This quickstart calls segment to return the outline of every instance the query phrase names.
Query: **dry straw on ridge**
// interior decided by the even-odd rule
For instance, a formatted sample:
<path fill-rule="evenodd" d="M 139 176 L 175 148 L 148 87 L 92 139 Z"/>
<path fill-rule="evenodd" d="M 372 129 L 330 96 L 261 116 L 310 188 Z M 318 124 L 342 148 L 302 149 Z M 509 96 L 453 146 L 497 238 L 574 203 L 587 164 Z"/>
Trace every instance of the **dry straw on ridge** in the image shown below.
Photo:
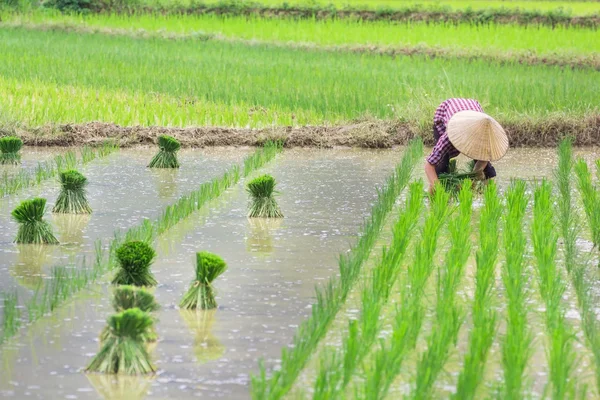
<path fill-rule="evenodd" d="M 19 151 L 22 147 L 23 143 L 21 139 L 15 136 L 8 136 L 0 138 L 0 165 L 19 165 L 21 158 Z"/>
<path fill-rule="evenodd" d="M 179 168 L 179 164 L 176 156 L 176 152 L 180 149 L 181 146 L 179 141 L 171 136 L 166 135 L 162 135 L 158 137 L 159 153 L 155 155 L 148 166 L 148 167 L 153 168 Z"/>
<path fill-rule="evenodd" d="M 23 244 L 57 244 L 59 243 L 53 233 L 50 225 L 43 219 L 46 209 L 46 199 L 42 198 L 36 198 L 24 201 L 16 208 L 12 212 L 12 216 L 15 221 L 19 223 L 18 232 L 14 243 Z"/>
<path fill-rule="evenodd" d="M 59 174 L 59 181 L 61 185 L 61 190 L 53 210 L 54 213 L 83 214 L 90 214 L 92 210 L 86 198 L 85 188 L 87 185 L 87 179 L 82 174 L 75 170 L 67 170 Z"/>
<path fill-rule="evenodd" d="M 247 185 L 247 191 L 250 195 L 248 217 L 253 218 L 282 218 L 283 215 L 275 198 L 276 191 L 274 190 L 276 185 L 275 179 L 269 175 L 262 175 L 249 182 Z"/>
<path fill-rule="evenodd" d="M 196 279 L 192 282 L 188 291 L 180 303 L 180 307 L 184 309 L 212 309 L 217 307 L 214 291 L 212 283 L 216 278 L 226 271 L 227 267 L 223 259 L 216 255 L 208 252 L 200 252 L 196 254 Z"/>
<path fill-rule="evenodd" d="M 118 285 L 151 286 L 155 286 L 157 283 L 150 269 L 150 267 L 156 255 L 155 251 L 147 243 L 140 241 L 129 241 L 120 246 L 116 251 L 116 255 L 119 265 L 119 269 L 112 281 L 113 284 Z"/>

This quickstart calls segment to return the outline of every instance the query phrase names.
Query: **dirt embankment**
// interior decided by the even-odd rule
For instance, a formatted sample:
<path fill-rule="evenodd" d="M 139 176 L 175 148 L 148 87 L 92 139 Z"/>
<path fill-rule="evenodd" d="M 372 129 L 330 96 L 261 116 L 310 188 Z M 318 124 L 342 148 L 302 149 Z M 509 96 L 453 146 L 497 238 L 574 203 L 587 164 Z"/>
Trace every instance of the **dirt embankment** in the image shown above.
<path fill-rule="evenodd" d="M 431 23 L 457 23 L 487 24 L 491 23 L 529 25 L 566 26 L 596 28 L 600 27 L 600 14 L 581 16 L 573 16 L 559 9 L 551 11 L 542 11 L 501 8 L 494 8 L 475 10 L 452 10 L 432 8 L 427 8 L 417 5 L 400 8 L 384 8 L 373 10 L 368 10 L 352 7 L 337 8 L 332 5 L 312 5 L 300 6 L 294 5 L 268 6 L 263 4 L 251 2 L 235 2 L 226 1 L 217 3 L 206 4 L 201 2 L 190 5 L 178 5 L 137 7 L 133 10 L 116 10 L 120 12 L 173 14 L 186 15 L 202 15 L 206 14 L 228 16 L 256 16 L 264 18 L 281 18 L 314 19 L 321 20 L 335 18 L 368 21 L 385 21 L 400 22 L 419 21 Z"/>
<path fill-rule="evenodd" d="M 18 132 L 26 144 L 42 146 L 72 146 L 99 143 L 108 139 L 114 139 L 124 146 L 155 143 L 157 137 L 162 134 L 172 135 L 181 141 L 183 146 L 192 147 L 221 146 L 253 146 L 260 145 L 268 140 L 282 140 L 287 147 L 316 147 L 327 148 L 343 146 L 369 148 L 388 148 L 405 144 L 412 138 L 422 137 L 427 145 L 432 145 L 431 133 L 424 128 L 420 129 L 410 123 L 391 121 L 363 121 L 340 126 L 322 126 L 282 127 L 259 129 L 203 127 L 180 128 L 160 127 L 123 127 L 118 125 L 105 123 L 71 124 L 54 127 L 45 127 L 30 131 Z M 576 122 L 558 119 L 549 120 L 541 123 L 531 121 L 503 122 L 512 147 L 555 147 L 563 137 L 569 136 L 573 138 L 575 146 L 600 146 L 600 115 Z"/>

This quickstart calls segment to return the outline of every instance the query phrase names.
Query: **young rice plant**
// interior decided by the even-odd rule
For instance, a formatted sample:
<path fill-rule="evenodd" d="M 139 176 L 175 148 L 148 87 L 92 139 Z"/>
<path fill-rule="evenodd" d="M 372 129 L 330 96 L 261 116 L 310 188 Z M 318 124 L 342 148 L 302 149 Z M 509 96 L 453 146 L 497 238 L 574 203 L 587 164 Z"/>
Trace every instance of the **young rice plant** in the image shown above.
<path fill-rule="evenodd" d="M 22 147 L 23 143 L 21 139 L 15 136 L 8 136 L 0 138 L 0 165 L 19 165 L 21 158 L 19 151 Z"/>
<path fill-rule="evenodd" d="M 114 285 L 154 286 L 158 283 L 149 269 L 156 255 L 155 251 L 146 243 L 142 241 L 129 241 L 120 246 L 116 251 L 116 257 L 120 267 L 112 281 Z"/>
<path fill-rule="evenodd" d="M 67 170 L 59 174 L 59 181 L 61 185 L 61 190 L 53 210 L 54 213 L 85 214 L 90 214 L 92 210 L 86 198 L 85 188 L 88 183 L 86 177 L 76 170 Z"/>
<path fill-rule="evenodd" d="M 12 211 L 12 217 L 19 225 L 18 232 L 14 243 L 25 244 L 58 244 L 58 241 L 52 232 L 51 226 L 43 219 L 46 209 L 46 199 L 40 198 L 33 199 L 24 201 Z"/>
<path fill-rule="evenodd" d="M 280 209 L 274 196 L 279 193 L 274 190 L 276 184 L 275 179 L 269 175 L 263 175 L 254 179 L 247 184 L 247 191 L 250 196 L 248 217 L 253 218 L 282 218 L 283 214 Z"/>
<path fill-rule="evenodd" d="M 212 309 L 217 307 L 212 283 L 215 279 L 226 271 L 227 266 L 223 259 L 218 256 L 208 252 L 198 252 L 196 255 L 196 279 L 192 283 L 188 291 L 184 296 L 179 306 L 184 309 Z"/>
<path fill-rule="evenodd" d="M 158 137 L 159 153 L 155 155 L 147 167 L 154 168 L 179 168 L 179 163 L 176 156 L 176 152 L 180 149 L 181 146 L 178 140 L 170 136 L 166 135 L 162 135 Z"/>

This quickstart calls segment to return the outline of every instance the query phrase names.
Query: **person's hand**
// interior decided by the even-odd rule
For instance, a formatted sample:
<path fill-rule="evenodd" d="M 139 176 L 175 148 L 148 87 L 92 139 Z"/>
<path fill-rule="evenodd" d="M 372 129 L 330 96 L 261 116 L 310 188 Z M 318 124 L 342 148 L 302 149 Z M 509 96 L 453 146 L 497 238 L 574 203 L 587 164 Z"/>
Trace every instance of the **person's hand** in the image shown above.
<path fill-rule="evenodd" d="M 483 170 L 479 170 L 474 172 L 474 180 L 482 181 L 485 180 L 485 174 Z"/>

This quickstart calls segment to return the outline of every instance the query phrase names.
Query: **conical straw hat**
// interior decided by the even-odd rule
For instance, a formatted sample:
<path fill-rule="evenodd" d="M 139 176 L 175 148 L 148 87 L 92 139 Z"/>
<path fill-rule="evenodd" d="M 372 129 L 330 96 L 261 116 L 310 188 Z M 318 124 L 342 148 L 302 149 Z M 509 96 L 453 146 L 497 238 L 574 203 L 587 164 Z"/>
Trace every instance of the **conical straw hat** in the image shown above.
<path fill-rule="evenodd" d="M 504 130 L 498 122 L 491 117 L 484 113 L 473 111 L 460 111 L 453 115 L 448 124 L 447 130 L 447 134 L 450 141 L 457 150 L 469 157 L 476 160 L 487 161 L 494 161 L 503 157 L 507 152 L 509 145 L 508 138 Z"/>

